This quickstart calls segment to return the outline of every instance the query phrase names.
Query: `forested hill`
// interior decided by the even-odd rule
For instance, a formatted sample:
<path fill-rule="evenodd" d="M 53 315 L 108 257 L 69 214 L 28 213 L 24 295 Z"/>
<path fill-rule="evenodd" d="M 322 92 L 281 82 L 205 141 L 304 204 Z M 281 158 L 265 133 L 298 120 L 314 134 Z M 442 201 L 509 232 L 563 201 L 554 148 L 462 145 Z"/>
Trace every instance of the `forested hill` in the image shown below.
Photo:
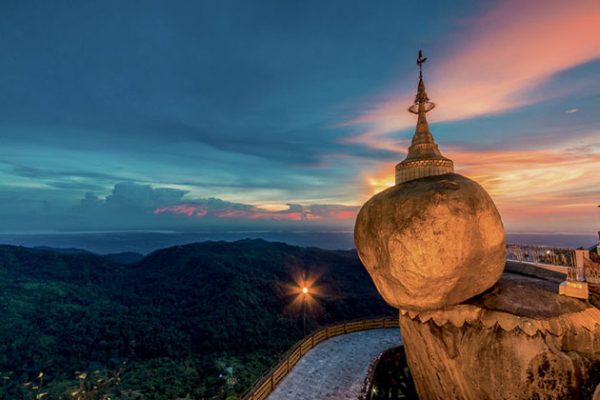
<path fill-rule="evenodd" d="M 299 247 L 259 240 L 244 240 L 236 242 L 207 242 L 173 247 L 157 251 L 133 263 L 119 262 L 119 257 L 8 246 L 0 246 L 0 366 L 4 383 L 0 396 L 7 398 L 36 397 L 37 374 L 44 372 L 42 389 L 53 398 L 64 397 L 79 384 L 76 374 L 86 370 L 85 385 L 120 372 L 121 384 L 112 382 L 101 387 L 117 399 L 156 399 L 185 397 L 225 399 L 243 391 L 291 345 L 302 336 L 301 309 L 291 305 L 295 296 L 289 292 L 295 278 L 305 272 L 318 278 L 319 295 L 308 313 L 308 328 L 343 320 L 368 316 L 393 315 L 394 311 L 384 304 L 353 251 L 334 251 Z M 229 367 L 233 367 L 233 375 L 226 380 L 220 377 Z M 31 386 L 22 385 L 33 380 Z"/>

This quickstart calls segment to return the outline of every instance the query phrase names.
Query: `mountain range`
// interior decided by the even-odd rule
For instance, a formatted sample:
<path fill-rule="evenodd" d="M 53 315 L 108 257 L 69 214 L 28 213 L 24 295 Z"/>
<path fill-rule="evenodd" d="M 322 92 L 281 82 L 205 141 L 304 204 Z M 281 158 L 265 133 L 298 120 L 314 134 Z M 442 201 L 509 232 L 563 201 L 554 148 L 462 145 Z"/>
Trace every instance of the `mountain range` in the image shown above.
<path fill-rule="evenodd" d="M 99 255 L 76 249 L 29 248 L 5 245 L 0 246 L 0 369 L 3 378 L 0 398 L 34 398 L 42 392 L 53 398 L 65 398 L 81 385 L 116 399 L 171 399 L 180 398 L 235 399 L 275 362 L 279 356 L 303 335 L 302 306 L 297 297 L 298 286 L 303 279 L 313 285 L 307 308 L 307 331 L 339 320 L 396 314 L 381 299 L 354 251 L 307 248 L 256 239 L 231 242 L 207 242 L 168 247 L 144 256 L 134 253 Z"/>

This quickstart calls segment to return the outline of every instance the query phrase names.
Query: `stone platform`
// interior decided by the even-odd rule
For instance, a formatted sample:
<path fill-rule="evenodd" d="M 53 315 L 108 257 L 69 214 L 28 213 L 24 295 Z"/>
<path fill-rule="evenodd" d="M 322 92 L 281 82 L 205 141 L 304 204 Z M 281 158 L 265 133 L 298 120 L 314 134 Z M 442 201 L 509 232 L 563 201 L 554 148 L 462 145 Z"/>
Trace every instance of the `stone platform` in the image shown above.
<path fill-rule="evenodd" d="M 600 381 L 600 310 L 586 302 L 557 294 L 558 283 L 513 274 L 505 273 L 499 282 L 486 292 L 464 303 L 440 310 L 420 312 L 401 311 L 400 323 L 407 353 L 407 359 L 421 399 L 530 399 L 534 398 L 555 399 L 589 399 Z"/>

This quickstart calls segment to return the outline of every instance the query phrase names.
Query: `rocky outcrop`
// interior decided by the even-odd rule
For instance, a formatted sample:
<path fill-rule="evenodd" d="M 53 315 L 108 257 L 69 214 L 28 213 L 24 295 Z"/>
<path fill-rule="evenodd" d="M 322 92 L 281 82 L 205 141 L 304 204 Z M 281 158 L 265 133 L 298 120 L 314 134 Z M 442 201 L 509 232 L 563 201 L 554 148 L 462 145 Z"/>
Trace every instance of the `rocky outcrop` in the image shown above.
<path fill-rule="evenodd" d="M 600 310 L 584 302 L 556 294 L 556 283 L 510 274 L 506 274 L 491 290 L 465 303 L 440 310 L 422 312 L 402 311 L 400 317 L 401 330 L 407 353 L 407 359 L 421 399 L 590 399 L 600 381 Z"/>

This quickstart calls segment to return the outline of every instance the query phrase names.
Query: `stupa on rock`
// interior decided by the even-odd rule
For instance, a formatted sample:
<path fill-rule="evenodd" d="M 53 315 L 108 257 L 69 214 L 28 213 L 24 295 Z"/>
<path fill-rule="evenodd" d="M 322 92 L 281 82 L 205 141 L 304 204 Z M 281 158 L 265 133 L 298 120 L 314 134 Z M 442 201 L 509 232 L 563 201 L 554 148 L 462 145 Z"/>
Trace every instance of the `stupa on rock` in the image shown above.
<path fill-rule="evenodd" d="M 435 309 L 459 303 L 486 290 L 496 283 L 503 271 L 505 260 L 504 230 L 500 216 L 491 198 L 479 184 L 454 172 L 453 162 L 442 155 L 429 129 L 426 114 L 435 107 L 426 94 L 422 69 L 425 59 L 420 51 L 417 63 L 420 69 L 419 80 L 415 102 L 408 110 L 418 116 L 416 128 L 406 159 L 396 166 L 396 185 L 372 197 L 360 210 L 355 226 L 355 243 L 361 260 L 373 279 L 380 293 L 389 304 L 403 310 L 418 310 Z"/>
<path fill-rule="evenodd" d="M 396 166 L 396 185 L 372 197 L 361 207 L 355 226 L 355 243 L 361 260 L 383 298 L 400 311 L 399 320 L 408 365 L 421 400 L 459 399 L 463 400 L 528 399 L 600 399 L 600 310 L 588 302 L 557 294 L 557 283 L 525 274 L 504 272 L 506 251 L 503 225 L 499 214 L 491 198 L 479 184 L 454 172 L 453 162 L 442 155 L 428 127 L 426 113 L 435 107 L 428 99 L 421 70 L 415 103 L 409 110 L 418 115 L 416 130 L 406 158 Z M 418 63 L 420 70 L 425 59 L 419 51 Z"/>

